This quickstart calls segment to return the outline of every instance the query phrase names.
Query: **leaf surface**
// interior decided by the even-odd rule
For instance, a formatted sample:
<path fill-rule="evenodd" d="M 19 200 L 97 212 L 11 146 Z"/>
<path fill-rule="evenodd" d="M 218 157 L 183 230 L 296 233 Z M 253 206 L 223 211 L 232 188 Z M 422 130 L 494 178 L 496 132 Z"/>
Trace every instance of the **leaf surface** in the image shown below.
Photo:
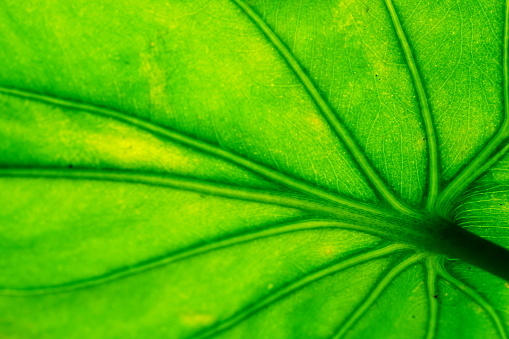
<path fill-rule="evenodd" d="M 0 334 L 12 338 L 507 338 L 509 331 L 509 296 L 508 155 L 509 43 L 508 6 L 501 1 L 413 1 L 394 0 L 325 2 L 313 0 L 289 2 L 255 0 L 78 2 L 30 1 L 23 4 L 9 0 L 0 4 L 0 186 L 0 271 Z"/>

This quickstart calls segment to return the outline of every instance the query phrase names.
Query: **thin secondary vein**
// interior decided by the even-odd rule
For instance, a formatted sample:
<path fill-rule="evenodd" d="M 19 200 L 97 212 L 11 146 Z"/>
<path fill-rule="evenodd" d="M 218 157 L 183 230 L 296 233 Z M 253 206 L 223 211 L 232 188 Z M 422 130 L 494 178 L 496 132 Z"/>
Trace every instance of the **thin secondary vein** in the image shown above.
<path fill-rule="evenodd" d="M 502 61 L 503 75 L 503 120 L 501 126 L 497 132 L 486 145 L 450 183 L 444 190 L 437 201 L 437 206 L 442 206 L 443 209 L 442 214 L 447 213 L 451 208 L 452 201 L 463 192 L 468 185 L 478 178 L 484 171 L 479 171 L 480 167 L 485 168 L 486 162 L 490 164 L 488 167 L 493 165 L 496 161 L 490 161 L 494 158 L 499 159 L 508 152 L 508 148 L 504 147 L 493 154 L 503 142 L 508 142 L 509 134 L 509 0 L 507 0 L 506 4 L 504 24 L 503 51 Z"/>
<path fill-rule="evenodd" d="M 220 184 L 174 175 L 145 172 L 106 170 L 43 168 L 0 168 L 0 177 L 18 177 L 51 178 L 97 180 L 117 182 L 135 183 L 180 189 L 236 199 L 277 205 L 331 215 L 341 216 L 356 215 L 356 210 L 378 215 L 391 215 L 367 205 L 358 204 L 352 209 L 341 209 L 337 205 L 321 203 L 294 195 L 284 194 L 274 191 L 264 191 Z"/>
<path fill-rule="evenodd" d="M 242 0 L 231 0 L 240 7 L 245 14 L 254 22 L 279 52 L 308 92 L 336 134 L 350 152 L 360 168 L 383 198 L 395 209 L 405 214 L 416 215 L 416 212 L 412 210 L 402 202 L 398 198 L 387 186 L 387 185 L 365 155 L 348 130 L 342 124 L 338 119 L 328 104 L 321 95 L 311 80 L 285 45 L 273 31 L 253 9 Z"/>
<path fill-rule="evenodd" d="M 419 254 L 415 254 L 403 261 L 395 267 L 387 272 L 383 278 L 368 294 L 365 298 L 351 313 L 345 322 L 341 326 L 333 337 L 333 339 L 338 339 L 343 338 L 350 329 L 378 298 L 387 287 L 395 278 L 409 267 L 423 258 L 426 254 L 423 253 Z"/>
<path fill-rule="evenodd" d="M 356 208 L 359 204 L 353 201 L 331 193 L 309 183 L 306 183 L 259 164 L 226 150 L 212 145 L 167 128 L 136 117 L 130 116 L 125 113 L 81 103 L 71 101 L 10 88 L 0 87 L 0 93 L 51 104 L 75 110 L 82 110 L 90 113 L 115 119 L 147 131 L 155 135 L 193 148 L 197 150 L 228 161 L 244 168 L 253 173 L 257 174 L 300 192 L 314 196 L 329 201 Z"/>
<path fill-rule="evenodd" d="M 308 199 L 308 197 L 296 194 L 289 194 L 276 191 L 262 191 L 240 187 L 220 184 L 176 175 L 131 171 L 123 171 L 103 169 L 93 169 L 31 168 L 0 168 L 0 177 L 17 177 L 71 180 L 93 180 L 140 184 L 172 188 L 213 195 L 227 198 L 275 205 L 299 209 L 329 219 L 355 223 L 363 226 L 371 234 L 398 242 L 412 244 L 429 242 L 430 224 L 426 222 L 422 223 L 417 219 L 359 204 L 354 208 L 329 203 L 325 201 Z"/>
<path fill-rule="evenodd" d="M 309 274 L 277 290 L 242 309 L 232 316 L 225 320 L 200 333 L 192 337 L 198 339 L 209 338 L 234 326 L 258 312 L 273 304 L 283 298 L 295 292 L 318 280 L 339 272 L 353 266 L 362 264 L 362 263 L 380 258 L 402 250 L 408 250 L 407 246 L 397 245 L 391 245 L 375 250 L 369 252 L 356 255 L 341 262 Z"/>
<path fill-rule="evenodd" d="M 443 279 L 447 281 L 453 285 L 469 297 L 482 308 L 486 311 L 492 320 L 498 332 L 501 339 L 508 339 L 506 331 L 503 324 L 502 320 L 494 308 L 494 307 L 472 288 L 468 286 L 459 280 L 450 275 L 444 267 L 440 266 L 437 269 L 438 273 Z"/>
<path fill-rule="evenodd" d="M 289 233 L 320 229 L 343 229 L 359 231 L 365 231 L 364 227 L 343 222 L 323 220 L 305 220 L 268 226 L 258 230 L 247 233 L 246 232 L 222 238 L 209 240 L 209 242 L 190 247 L 176 252 L 142 261 L 138 263 L 111 271 L 104 274 L 83 279 L 68 282 L 56 285 L 52 285 L 22 288 L 16 288 L 0 287 L 0 295 L 18 297 L 62 293 L 91 287 L 100 285 L 123 278 L 168 265 L 172 263 L 210 252 L 265 238 L 277 236 Z"/>
<path fill-rule="evenodd" d="M 394 28 L 400 44 L 409 70 L 413 81 L 415 92 L 419 102 L 423 123 L 424 121 L 425 132 L 428 150 L 428 193 L 426 206 L 429 210 L 434 207 L 439 191 L 439 180 L 438 149 L 435 129 L 430 106 L 418 66 L 416 62 L 410 45 L 400 21 L 396 10 L 393 5 L 392 0 L 385 0 L 386 6 L 390 15 Z"/>

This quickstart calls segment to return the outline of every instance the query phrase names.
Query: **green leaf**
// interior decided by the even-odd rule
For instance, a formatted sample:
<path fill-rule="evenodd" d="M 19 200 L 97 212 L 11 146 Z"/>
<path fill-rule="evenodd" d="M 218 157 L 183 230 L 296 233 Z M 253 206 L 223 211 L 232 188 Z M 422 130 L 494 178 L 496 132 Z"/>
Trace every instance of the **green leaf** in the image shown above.
<path fill-rule="evenodd" d="M 508 338 L 509 334 L 509 132 L 509 5 L 501 1 L 473 0 L 439 2 L 400 0 L 341 1 L 181 0 L 157 1 L 25 1 L 3 0 L 0 9 L 0 338 Z"/>

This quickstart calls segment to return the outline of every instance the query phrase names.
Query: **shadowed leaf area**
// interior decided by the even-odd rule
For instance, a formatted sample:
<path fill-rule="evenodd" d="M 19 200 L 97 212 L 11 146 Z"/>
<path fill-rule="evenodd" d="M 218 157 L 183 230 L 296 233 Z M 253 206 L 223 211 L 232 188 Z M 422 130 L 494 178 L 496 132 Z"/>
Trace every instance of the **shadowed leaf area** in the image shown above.
<path fill-rule="evenodd" d="M 25 339 L 144 338 L 186 339 L 401 338 L 445 339 L 454 338 L 509 338 L 509 91 L 509 5 L 502 0 L 420 0 L 265 1 L 259 0 L 24 1 L 2 0 L 0 10 L 0 337 Z"/>

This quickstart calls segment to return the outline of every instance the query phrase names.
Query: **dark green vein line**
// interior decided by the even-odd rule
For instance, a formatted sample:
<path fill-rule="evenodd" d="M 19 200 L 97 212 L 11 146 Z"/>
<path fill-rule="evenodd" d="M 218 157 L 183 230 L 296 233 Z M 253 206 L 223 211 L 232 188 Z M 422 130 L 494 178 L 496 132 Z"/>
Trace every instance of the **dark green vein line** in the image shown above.
<path fill-rule="evenodd" d="M 185 135 L 142 119 L 127 115 L 125 113 L 76 102 L 56 98 L 15 89 L 0 87 L 0 93 L 15 96 L 29 100 L 33 100 L 74 110 L 81 110 L 94 114 L 118 120 L 149 132 L 159 137 L 173 141 L 211 155 L 228 161 L 244 168 L 254 173 L 301 192 L 307 194 L 329 201 L 356 208 L 362 208 L 363 204 L 339 196 L 328 192 L 318 187 L 311 184 L 302 182 L 297 179 L 287 176 L 274 170 L 244 158 L 231 152 Z"/>
<path fill-rule="evenodd" d="M 429 210 L 434 207 L 439 191 L 439 172 L 437 139 L 429 102 L 427 96 L 423 83 L 420 72 L 414 57 L 412 49 L 400 21 L 396 10 L 393 5 L 392 0 L 385 0 L 386 5 L 407 64 L 409 70 L 413 81 L 415 92 L 419 102 L 422 118 L 424 124 L 428 150 L 428 193 L 426 206 Z"/>
<path fill-rule="evenodd" d="M 0 168 L 0 177 L 20 178 L 24 177 L 29 178 L 52 180 L 94 180 L 111 182 L 140 184 L 184 190 L 228 198 L 269 204 L 299 209 L 326 219 L 337 220 L 363 226 L 366 232 L 400 243 L 411 244 L 421 244 L 421 247 L 432 252 L 437 252 L 436 237 L 442 237 L 441 232 L 434 219 L 420 220 L 394 213 L 374 209 L 369 206 L 360 206 L 353 208 L 331 204 L 318 200 L 310 200 L 306 197 L 278 192 L 260 191 L 199 180 L 173 175 L 166 175 L 129 171 L 86 169 L 18 168 Z M 479 265 L 478 260 L 473 263 Z"/>
<path fill-rule="evenodd" d="M 427 280 L 427 294 L 429 310 L 429 317 L 427 326 L 427 330 L 426 339 L 432 339 L 435 337 L 437 329 L 438 309 L 437 297 L 436 284 L 436 266 L 434 257 L 430 257 L 426 262 Z"/>
<path fill-rule="evenodd" d="M 365 253 L 356 255 L 341 262 L 307 275 L 275 291 L 269 295 L 262 298 L 236 313 L 224 321 L 192 337 L 193 339 L 204 338 L 209 338 L 232 327 L 251 316 L 273 304 L 279 300 L 295 292 L 316 281 L 356 265 L 369 261 L 377 259 L 408 248 L 402 245 L 390 245 L 385 247 Z"/>
<path fill-rule="evenodd" d="M 355 209 L 340 208 L 334 205 L 329 205 L 300 197 L 296 195 L 287 195 L 277 192 L 251 190 L 246 188 L 230 186 L 173 175 L 137 172 L 130 171 L 75 169 L 31 168 L 0 168 L 0 177 L 22 177 L 63 179 L 94 180 L 118 182 L 133 183 L 174 188 L 242 200 L 272 204 L 336 216 L 355 216 L 361 211 L 371 214 L 391 216 L 385 212 L 380 211 L 369 206 L 357 205 Z"/>
<path fill-rule="evenodd" d="M 213 251 L 222 249 L 265 238 L 277 236 L 289 233 L 320 229 L 344 229 L 365 232 L 364 227 L 360 226 L 336 221 L 318 220 L 305 220 L 291 223 L 287 223 L 265 227 L 263 229 L 218 239 L 214 239 L 207 243 L 195 246 L 176 252 L 142 261 L 136 264 L 120 268 L 101 275 L 64 283 L 63 284 L 23 288 L 16 288 L 0 287 L 0 295 L 18 297 L 62 293 L 87 288 L 103 284 L 150 270 L 165 266 L 169 264 Z"/>
<path fill-rule="evenodd" d="M 266 23 L 243 0 L 231 0 L 242 9 L 242 10 L 265 35 L 279 52 L 313 99 L 325 118 L 328 122 L 339 138 L 346 146 L 350 152 L 360 168 L 365 174 L 372 184 L 385 200 L 395 209 L 405 214 L 412 215 L 419 215 L 412 210 L 397 198 L 384 181 L 367 158 L 350 133 L 341 123 L 319 92 L 311 80 L 285 45 Z"/>
<path fill-rule="evenodd" d="M 443 266 L 437 267 L 438 273 L 442 278 L 452 284 L 470 298 L 488 313 L 489 316 L 492 320 L 496 328 L 501 339 L 507 339 L 507 335 L 502 320 L 496 311 L 491 304 L 487 301 L 479 294 L 475 290 L 449 274 Z"/>
<path fill-rule="evenodd" d="M 507 0 L 506 4 L 504 24 L 503 49 L 502 65 L 503 69 L 503 107 L 504 107 L 502 124 L 497 132 L 487 144 L 449 184 L 444 190 L 438 200 L 437 206 L 442 209 L 439 213 L 450 213 L 451 205 L 455 198 L 459 196 L 468 185 L 478 178 L 483 171 L 479 172 L 479 168 L 491 157 L 499 159 L 508 151 L 508 147 L 504 147 L 495 154 L 492 155 L 503 142 L 507 142 L 509 135 L 509 0 Z M 491 161 L 491 165 L 495 163 Z"/>
<path fill-rule="evenodd" d="M 391 282 L 401 273 L 409 267 L 419 261 L 425 254 L 423 253 L 414 255 L 408 258 L 389 271 L 377 285 L 368 293 L 366 298 L 353 310 L 348 318 L 341 326 L 333 337 L 335 339 L 343 338 L 349 330 L 379 297 Z"/>

